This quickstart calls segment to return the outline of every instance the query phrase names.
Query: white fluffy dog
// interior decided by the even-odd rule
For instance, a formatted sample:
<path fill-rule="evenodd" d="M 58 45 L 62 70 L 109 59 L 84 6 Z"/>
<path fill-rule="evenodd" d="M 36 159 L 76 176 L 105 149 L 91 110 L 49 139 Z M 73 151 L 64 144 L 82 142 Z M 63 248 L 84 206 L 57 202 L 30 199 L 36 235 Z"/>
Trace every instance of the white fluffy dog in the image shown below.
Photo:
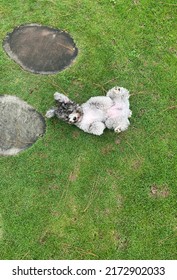
<path fill-rule="evenodd" d="M 100 96 L 92 97 L 86 102 L 80 105 L 72 101 L 66 96 L 62 94 L 57 92 L 53 95 L 57 103 L 57 107 L 51 109 L 47 111 L 46 116 L 48 119 L 56 115 L 60 119 L 62 119 L 71 124 L 75 125 L 84 131 L 95 135 L 99 135 L 103 134 L 105 128 L 112 129 L 118 133 L 127 129 L 130 123 L 128 118 L 130 118 L 132 113 L 129 107 L 129 91 L 122 87 L 115 87 L 107 92 L 106 96 Z"/>

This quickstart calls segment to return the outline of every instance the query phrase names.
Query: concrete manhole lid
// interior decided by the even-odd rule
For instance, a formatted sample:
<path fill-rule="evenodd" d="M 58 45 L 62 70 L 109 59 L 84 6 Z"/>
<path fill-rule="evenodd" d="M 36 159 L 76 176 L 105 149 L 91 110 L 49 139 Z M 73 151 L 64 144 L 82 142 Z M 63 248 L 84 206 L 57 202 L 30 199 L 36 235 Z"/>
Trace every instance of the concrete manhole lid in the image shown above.
<path fill-rule="evenodd" d="M 19 64 L 22 68 L 26 70 L 34 73 L 47 74 L 53 74 L 58 72 L 64 69 L 70 65 L 78 54 L 78 50 L 72 38 L 67 32 L 49 27 L 36 24 L 30 24 L 17 27 L 10 33 L 9 32 L 3 42 L 3 48 L 11 58 Z"/>
<path fill-rule="evenodd" d="M 14 155 L 23 150 L 29 147 L 37 140 L 39 136 L 42 136 L 45 132 L 45 121 L 41 114 L 39 113 L 32 107 L 17 97 L 8 95 L 0 95 L 0 110 L 1 114 L 0 121 L 0 155 Z"/>

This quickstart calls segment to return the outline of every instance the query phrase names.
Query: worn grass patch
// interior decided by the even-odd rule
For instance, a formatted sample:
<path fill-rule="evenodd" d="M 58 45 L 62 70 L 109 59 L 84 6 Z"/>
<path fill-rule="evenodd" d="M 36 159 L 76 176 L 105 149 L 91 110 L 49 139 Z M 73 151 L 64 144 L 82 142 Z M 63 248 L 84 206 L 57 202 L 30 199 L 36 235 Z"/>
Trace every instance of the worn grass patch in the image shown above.
<path fill-rule="evenodd" d="M 27 150 L 13 157 L 0 157 L 0 259 L 176 259 L 177 225 L 177 201 L 176 176 L 177 170 L 176 119 L 177 113 L 176 78 L 176 4 L 175 0 L 159 1 L 148 0 L 86 1 L 61 1 L 57 0 L 47 1 L 9 1 L 2 0 L 0 4 L 1 27 L 0 38 L 2 42 L 7 33 L 12 31 L 15 26 L 27 23 L 38 23 L 68 31 L 75 41 L 79 51 L 78 57 L 70 68 L 56 75 L 43 76 L 30 73 L 23 70 L 0 48 L 1 77 L 0 94 L 16 95 L 26 101 L 43 115 L 53 103 L 53 93 L 57 91 L 65 93 L 72 99 L 80 103 L 85 101 L 92 96 L 105 94 L 107 90 L 116 85 L 128 88 L 131 93 L 130 101 L 132 112 L 131 125 L 127 131 L 118 135 L 108 130 L 100 137 L 92 136 L 55 119 L 47 120 L 46 134 Z"/>

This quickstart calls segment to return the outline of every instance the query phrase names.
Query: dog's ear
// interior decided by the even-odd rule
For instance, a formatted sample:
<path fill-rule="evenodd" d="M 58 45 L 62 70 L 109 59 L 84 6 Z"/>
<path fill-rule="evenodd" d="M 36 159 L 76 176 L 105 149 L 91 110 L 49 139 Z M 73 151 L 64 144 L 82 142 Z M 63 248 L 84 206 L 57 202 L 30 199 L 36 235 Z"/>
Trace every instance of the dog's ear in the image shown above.
<path fill-rule="evenodd" d="M 80 114 L 84 113 L 83 112 L 82 108 L 78 105 L 76 109 L 76 111 Z"/>
<path fill-rule="evenodd" d="M 59 105 L 64 109 L 66 109 L 67 108 L 66 103 L 63 102 Z"/>

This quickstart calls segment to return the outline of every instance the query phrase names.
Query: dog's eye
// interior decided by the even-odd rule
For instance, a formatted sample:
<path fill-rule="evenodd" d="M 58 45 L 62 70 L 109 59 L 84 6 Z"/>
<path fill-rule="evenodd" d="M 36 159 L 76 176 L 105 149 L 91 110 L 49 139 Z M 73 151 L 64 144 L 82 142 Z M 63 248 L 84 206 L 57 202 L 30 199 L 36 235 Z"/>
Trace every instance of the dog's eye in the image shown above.
<path fill-rule="evenodd" d="M 75 121 L 78 119 L 75 117 L 72 119 Z"/>

